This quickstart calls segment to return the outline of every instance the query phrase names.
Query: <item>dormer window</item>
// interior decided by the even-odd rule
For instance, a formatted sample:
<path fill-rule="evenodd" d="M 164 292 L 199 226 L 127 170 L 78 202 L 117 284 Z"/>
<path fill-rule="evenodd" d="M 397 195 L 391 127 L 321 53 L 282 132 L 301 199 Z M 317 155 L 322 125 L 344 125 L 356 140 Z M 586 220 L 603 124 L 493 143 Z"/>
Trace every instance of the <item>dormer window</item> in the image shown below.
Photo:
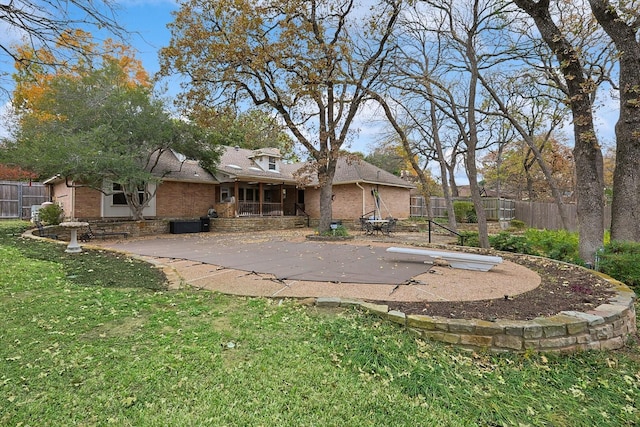
<path fill-rule="evenodd" d="M 269 155 L 268 162 L 268 169 L 271 170 L 276 170 L 276 157 L 270 156 Z"/>

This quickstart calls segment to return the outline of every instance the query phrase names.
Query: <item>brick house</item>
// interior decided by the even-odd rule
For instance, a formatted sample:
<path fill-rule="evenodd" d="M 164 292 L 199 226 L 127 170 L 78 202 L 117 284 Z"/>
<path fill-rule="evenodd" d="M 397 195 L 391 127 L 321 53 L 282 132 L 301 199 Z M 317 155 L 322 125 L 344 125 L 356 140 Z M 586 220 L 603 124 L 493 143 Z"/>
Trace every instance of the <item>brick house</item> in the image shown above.
<path fill-rule="evenodd" d="M 155 195 L 143 212 L 146 218 L 168 219 L 195 218 L 205 215 L 210 207 L 214 206 L 221 218 L 294 216 L 305 213 L 315 219 L 320 217 L 319 199 L 320 193 L 317 181 L 301 185 L 294 175 L 304 164 L 284 162 L 278 149 L 272 148 L 252 150 L 226 146 L 214 175 L 201 168 L 197 161 L 187 159 L 177 153 L 170 151 L 163 153 L 158 162 L 162 166 L 157 169 L 162 176 Z M 410 210 L 410 190 L 415 186 L 362 160 L 351 160 L 341 159 L 338 164 L 333 187 L 333 216 L 337 219 L 354 220 L 364 215 L 374 215 L 383 217 L 408 218 Z M 107 195 L 90 188 L 68 186 L 63 177 L 54 177 L 44 182 L 51 188 L 52 201 L 61 204 L 67 217 L 85 220 L 128 219 L 131 215 L 122 194 L 117 192 Z"/>

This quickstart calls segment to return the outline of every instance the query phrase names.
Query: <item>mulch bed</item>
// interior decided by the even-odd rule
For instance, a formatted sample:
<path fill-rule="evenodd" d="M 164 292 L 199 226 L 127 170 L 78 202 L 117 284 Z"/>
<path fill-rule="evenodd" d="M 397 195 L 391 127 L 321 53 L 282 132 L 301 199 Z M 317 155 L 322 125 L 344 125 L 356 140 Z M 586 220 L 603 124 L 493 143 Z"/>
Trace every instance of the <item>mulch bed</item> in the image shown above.
<path fill-rule="evenodd" d="M 538 317 L 552 316 L 564 311 L 574 311 L 587 312 L 604 303 L 615 294 L 609 283 L 605 280 L 580 267 L 539 258 L 520 255 L 506 258 L 531 269 L 542 277 L 539 288 L 514 296 L 505 295 L 502 299 L 452 302 L 407 302 L 387 301 L 382 303 L 387 304 L 390 310 L 398 310 L 408 315 L 415 314 L 451 318 L 474 319 L 493 321 L 497 319 L 528 320 Z"/>

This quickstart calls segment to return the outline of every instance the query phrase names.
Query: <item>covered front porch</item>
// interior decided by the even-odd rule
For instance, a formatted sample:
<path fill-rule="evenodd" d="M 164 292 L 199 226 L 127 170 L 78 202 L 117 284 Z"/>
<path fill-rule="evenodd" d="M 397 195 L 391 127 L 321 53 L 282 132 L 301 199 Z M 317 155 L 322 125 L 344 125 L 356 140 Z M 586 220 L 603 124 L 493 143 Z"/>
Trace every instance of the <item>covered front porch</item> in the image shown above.
<path fill-rule="evenodd" d="M 304 190 L 297 188 L 293 185 L 283 183 L 241 182 L 237 181 L 231 184 L 220 184 L 220 202 L 214 205 L 219 217 L 223 218 L 244 217 L 262 217 L 295 216 L 304 214 Z"/>

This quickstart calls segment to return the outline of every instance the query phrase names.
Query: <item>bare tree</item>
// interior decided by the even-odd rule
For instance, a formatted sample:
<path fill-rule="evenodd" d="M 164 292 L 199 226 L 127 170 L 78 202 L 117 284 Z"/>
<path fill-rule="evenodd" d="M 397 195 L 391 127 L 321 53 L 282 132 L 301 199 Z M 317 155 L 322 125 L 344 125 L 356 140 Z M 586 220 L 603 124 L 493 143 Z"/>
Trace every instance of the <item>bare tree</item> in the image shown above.
<path fill-rule="evenodd" d="M 471 196 L 477 215 L 480 247 L 489 248 L 487 221 L 481 197 L 481 189 L 478 182 L 477 153 L 492 142 L 488 138 L 482 139 L 486 116 L 480 112 L 479 107 L 484 101 L 481 91 L 480 77 L 483 72 L 500 61 L 500 56 L 486 46 L 498 46 L 499 40 L 504 34 L 501 16 L 509 11 L 509 3 L 490 0 L 470 0 L 464 1 L 442 0 L 426 0 L 418 5 L 417 20 L 422 19 L 429 22 L 425 29 L 430 36 L 430 43 L 437 47 L 438 79 L 434 79 L 434 73 L 426 77 L 430 80 L 427 92 L 431 93 L 431 99 L 437 100 L 439 107 L 446 115 L 465 147 L 465 167 L 471 191 Z"/>
<path fill-rule="evenodd" d="M 604 185 L 602 173 L 602 154 L 597 139 L 593 122 L 592 95 L 595 89 L 595 84 L 587 75 L 581 57 L 569 40 L 554 21 L 550 8 L 550 0 L 514 0 L 515 3 L 533 19 L 543 39 L 555 56 L 569 95 L 568 103 L 573 115 L 574 143 L 574 152 L 577 180 L 581 184 L 576 187 L 578 224 L 580 238 L 579 251 L 581 258 L 588 263 L 594 263 L 596 251 L 602 246 L 604 234 Z"/>
<path fill-rule="evenodd" d="M 527 144 L 529 150 L 533 156 L 530 164 L 525 160 L 524 169 L 528 170 L 534 160 L 538 164 L 549 186 L 558 209 L 563 227 L 568 230 L 569 221 L 566 211 L 563 207 L 563 199 L 551 169 L 542 155 L 542 150 L 551 137 L 554 130 L 559 125 L 561 120 L 557 104 L 550 104 L 544 101 L 549 99 L 545 97 L 527 97 L 526 102 L 517 104 L 515 108 L 509 106 L 515 101 L 519 100 L 519 95 L 525 93 L 517 86 L 535 87 L 516 77 L 515 84 L 510 85 L 508 76 L 498 74 L 501 81 L 496 83 L 481 75 L 479 77 L 485 90 L 489 93 L 497 105 L 499 114 L 510 122 L 513 127 Z M 538 146 L 536 139 L 539 134 L 544 134 L 542 145 Z M 507 89 L 507 93 L 502 95 L 498 92 L 499 88 Z M 541 131 L 541 126 L 547 123 L 548 127 L 545 131 Z M 527 118 L 523 117 L 526 110 L 532 113 Z M 541 107 L 546 111 L 540 111 Z"/>
<path fill-rule="evenodd" d="M 640 13 L 635 2 L 616 2 L 615 5 L 606 0 L 589 0 L 593 12 L 597 20 L 614 42 L 619 55 L 619 64 L 620 116 L 615 128 L 616 136 L 616 165 L 614 173 L 614 189 L 612 207 L 611 239 L 618 240 L 640 241 L 640 43 L 638 39 L 640 32 Z"/>
<path fill-rule="evenodd" d="M 388 41 L 401 10 L 401 0 L 381 0 L 372 13 L 358 8 L 353 0 L 329 0 L 291 1 L 267 0 L 263 2 L 222 0 L 218 1 L 193 0 L 183 3 L 171 25 L 172 41 L 160 52 L 163 61 L 162 72 L 166 75 L 176 72 L 186 76 L 185 91 L 181 99 L 191 111 L 202 106 L 210 108 L 230 103 L 249 103 L 268 108 L 278 113 L 289 130 L 314 160 L 315 169 L 320 187 L 320 232 L 329 230 L 332 217 L 332 184 L 337 162 L 352 130 L 352 126 L 360 107 L 368 100 L 368 89 L 380 78 L 380 70 L 389 52 Z"/>

